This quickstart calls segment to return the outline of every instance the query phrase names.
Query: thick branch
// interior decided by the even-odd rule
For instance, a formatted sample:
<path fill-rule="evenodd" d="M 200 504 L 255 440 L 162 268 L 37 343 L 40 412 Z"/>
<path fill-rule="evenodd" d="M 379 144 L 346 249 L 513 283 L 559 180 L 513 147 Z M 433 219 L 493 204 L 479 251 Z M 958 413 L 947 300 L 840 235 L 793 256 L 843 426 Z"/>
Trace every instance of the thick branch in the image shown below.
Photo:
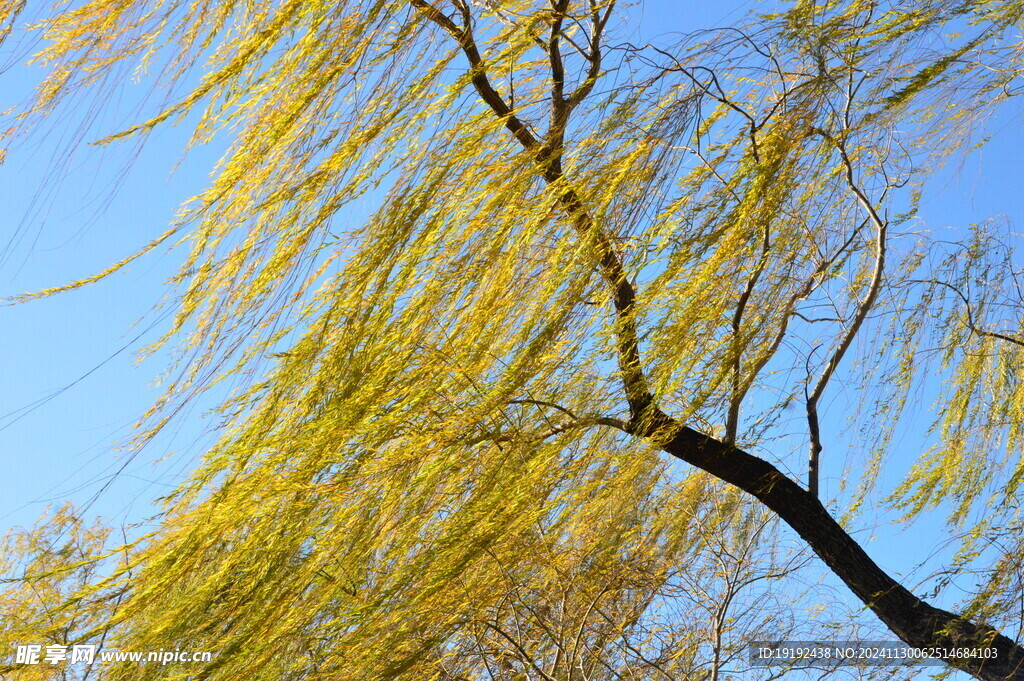
<path fill-rule="evenodd" d="M 756 497 L 799 534 L 825 563 L 882 622 L 903 641 L 918 648 L 970 649 L 991 648 L 995 656 L 988 659 L 946 657 L 946 663 L 985 681 L 1024 681 L 1024 649 L 989 626 L 974 623 L 949 612 L 934 607 L 917 597 L 882 570 L 828 512 L 818 499 L 766 461 L 679 424 L 658 409 L 652 408 L 653 415 L 638 428 L 632 427 L 626 431 L 654 442 L 668 453 L 717 477 Z"/>

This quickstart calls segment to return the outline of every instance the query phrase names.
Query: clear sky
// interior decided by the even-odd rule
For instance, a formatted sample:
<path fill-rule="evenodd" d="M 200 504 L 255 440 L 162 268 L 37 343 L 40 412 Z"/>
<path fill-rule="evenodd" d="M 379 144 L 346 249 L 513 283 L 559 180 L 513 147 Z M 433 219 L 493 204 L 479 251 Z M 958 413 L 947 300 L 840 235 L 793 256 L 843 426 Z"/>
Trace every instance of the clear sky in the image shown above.
<path fill-rule="evenodd" d="M 5 468 L 0 483 L 0 529 L 33 523 L 49 504 L 70 499 L 115 524 L 137 522 L 150 513 L 150 501 L 169 491 L 202 449 L 204 421 L 198 410 L 182 421 L 179 430 L 158 440 L 136 460 L 126 462 L 111 445 L 129 434 L 133 422 L 159 394 L 154 382 L 164 367 L 161 354 L 137 365 L 134 354 L 164 328 L 167 321 L 151 310 L 164 293 L 163 283 L 176 269 L 180 253 L 159 249 L 107 280 L 74 292 L 0 310 L 0 448 Z M 173 171 L 188 133 L 186 126 L 164 129 L 153 136 L 126 174 L 122 175 L 123 149 L 108 153 L 91 146 L 70 158 L 57 154 L 74 121 L 60 119 L 55 134 L 18 149 L 0 168 L 0 297 L 57 285 L 94 273 L 132 253 L 164 231 L 178 205 L 205 185 L 212 165 L 224 148 L 216 144 L 195 150 Z M 993 216 L 1006 216 L 1015 226 L 1024 223 L 1024 193 L 1019 170 L 1024 134 L 1019 105 L 990 124 L 993 141 L 967 159 L 957 180 L 936 177 L 919 214 L 923 228 L 958 229 Z M 742 14 L 730 4 L 650 2 L 641 17 L 640 37 L 730 23 Z M 885 567 L 901 575 L 930 553 L 940 528 L 916 526 L 911 532 L 882 529 L 868 543 L 869 552 Z M 25 97 L 37 71 L 16 65 L 0 75 L 0 111 Z M 910 455 L 919 453 L 925 417 L 907 427 L 901 443 Z M 822 488 L 834 491 L 843 461 L 826 457 Z M 772 8 L 747 1 L 736 6 Z M 67 174 L 54 173 L 66 162 Z"/>

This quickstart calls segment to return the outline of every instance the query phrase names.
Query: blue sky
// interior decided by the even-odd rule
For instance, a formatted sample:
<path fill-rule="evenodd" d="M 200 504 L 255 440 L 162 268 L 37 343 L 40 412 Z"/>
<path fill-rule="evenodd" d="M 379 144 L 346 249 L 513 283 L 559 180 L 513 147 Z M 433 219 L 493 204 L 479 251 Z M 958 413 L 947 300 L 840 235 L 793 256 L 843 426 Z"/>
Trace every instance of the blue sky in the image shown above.
<path fill-rule="evenodd" d="M 197 409 L 172 433 L 165 433 L 135 460 L 125 461 L 111 445 L 129 435 L 132 423 L 160 393 L 154 384 L 166 358 L 159 354 L 137 365 L 134 352 L 156 337 L 166 323 L 151 310 L 164 293 L 163 283 L 176 269 L 178 254 L 159 249 L 109 279 L 77 291 L 0 310 L 0 451 L 6 468 L 0 482 L 0 529 L 33 523 L 49 504 L 71 499 L 115 524 L 135 522 L 150 514 L 150 501 L 169 490 L 202 451 L 204 421 Z M 202 189 L 223 147 L 216 144 L 195 150 L 182 161 L 187 128 L 167 128 L 155 134 L 123 177 L 120 172 L 123 153 L 88 147 L 71 159 L 57 154 L 67 121 L 58 120 L 55 134 L 19 147 L 0 168 L 0 214 L 4 219 L 0 247 L 0 297 L 58 285 L 98 271 L 132 253 L 165 230 L 180 202 Z M 994 141 L 967 158 L 955 179 L 951 170 L 935 180 L 919 214 L 923 226 L 936 230 L 960 228 L 993 216 L 1004 216 L 1017 226 L 1024 220 L 1024 201 L 1019 172 L 1024 136 L 1019 105 L 988 125 Z M 723 24 L 738 18 L 740 11 L 727 4 L 687 3 L 685 12 L 671 10 L 681 4 L 654 1 L 640 17 L 640 37 Z M 885 567 L 900 575 L 927 554 L 943 530 L 936 524 L 905 531 L 882 528 L 869 543 L 869 552 Z M 3 109 L 24 97 L 37 71 L 17 66 L 0 75 Z M 901 442 L 909 452 L 918 453 L 926 420 L 922 418 L 907 425 Z M 825 459 L 823 489 L 834 490 L 843 460 Z M 55 184 L 52 169 L 67 161 L 68 173 Z"/>

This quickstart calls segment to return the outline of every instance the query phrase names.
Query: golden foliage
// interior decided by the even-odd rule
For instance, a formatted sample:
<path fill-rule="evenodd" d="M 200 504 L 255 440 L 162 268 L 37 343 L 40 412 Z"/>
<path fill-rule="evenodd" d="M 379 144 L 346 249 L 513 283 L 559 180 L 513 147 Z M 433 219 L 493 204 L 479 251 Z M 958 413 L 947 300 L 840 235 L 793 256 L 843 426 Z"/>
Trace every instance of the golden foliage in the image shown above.
<path fill-rule="evenodd" d="M 674 472 L 626 427 L 643 384 L 676 418 L 800 471 L 804 463 L 784 453 L 794 428 L 784 409 L 841 370 L 845 380 L 889 393 L 869 418 L 897 414 L 924 366 L 913 349 L 939 328 L 949 386 L 937 405 L 936 444 L 897 491 L 911 514 L 950 498 L 960 520 L 989 493 L 1016 495 L 1024 473 L 1007 465 L 1020 450 L 1024 394 L 1018 379 L 1019 335 L 981 333 L 994 323 L 968 289 L 988 255 L 980 241 L 943 267 L 921 274 L 930 247 L 906 227 L 925 174 L 974 141 L 972 128 L 1006 97 L 1020 69 L 1019 3 L 975 2 L 873 3 L 803 2 L 745 27 L 667 49 L 612 49 L 606 35 L 622 19 L 611 0 L 545 3 L 507 0 L 432 6 L 423 1 L 95 0 L 61 6 L 34 19 L 46 45 L 34 58 L 48 70 L 33 102 L 13 116 L 21 132 L 90 93 L 102 103 L 125 78 L 149 79 L 157 105 L 143 120 L 95 141 L 109 145 L 168 124 L 189 125 L 194 145 L 228 133 L 233 141 L 206 189 L 183 207 L 171 229 L 144 250 L 180 233 L 187 252 L 175 284 L 174 326 L 161 342 L 175 348 L 178 372 L 139 430 L 137 445 L 155 436 L 181 405 L 233 376 L 245 386 L 218 408 L 226 424 L 189 481 L 168 498 L 161 527 L 96 589 L 130 589 L 110 623 L 119 646 L 136 649 L 204 648 L 218 653 L 201 678 L 300 679 L 612 678 L 617 673 L 684 678 L 695 670 L 708 639 L 659 630 L 656 606 L 679 566 L 707 551 L 706 527 L 743 534 L 756 524 L 747 503 L 701 475 Z M 870 370 L 843 358 L 865 319 L 889 354 Z M 869 420 L 878 429 L 875 463 L 885 463 L 896 420 Z M 129 263 L 131 257 L 97 275 L 17 301 L 89 284 Z M 152 669 L 125 666 L 103 678 L 156 678 Z M 956 30 L 964 33 L 933 49 L 928 41 Z M 657 647 L 657 665 L 638 651 Z M 870 488 L 874 464 L 859 469 Z M 998 277 L 1018 273 L 1008 259 Z"/>

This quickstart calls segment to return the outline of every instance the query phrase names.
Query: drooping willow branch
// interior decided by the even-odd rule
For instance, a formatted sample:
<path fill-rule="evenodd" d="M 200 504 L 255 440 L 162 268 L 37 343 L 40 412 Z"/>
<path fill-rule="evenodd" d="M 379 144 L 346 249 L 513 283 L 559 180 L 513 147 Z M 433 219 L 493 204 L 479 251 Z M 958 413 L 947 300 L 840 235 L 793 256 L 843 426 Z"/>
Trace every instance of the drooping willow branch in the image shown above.
<path fill-rule="evenodd" d="M 991 331 L 978 327 L 975 321 L 970 302 L 966 295 L 958 288 L 950 283 L 934 279 L 917 279 L 909 281 L 912 283 L 922 283 L 940 286 L 950 289 L 957 295 L 964 304 L 967 328 L 973 333 L 980 336 L 1001 340 L 1024 348 L 1024 340 L 998 332 Z"/>

